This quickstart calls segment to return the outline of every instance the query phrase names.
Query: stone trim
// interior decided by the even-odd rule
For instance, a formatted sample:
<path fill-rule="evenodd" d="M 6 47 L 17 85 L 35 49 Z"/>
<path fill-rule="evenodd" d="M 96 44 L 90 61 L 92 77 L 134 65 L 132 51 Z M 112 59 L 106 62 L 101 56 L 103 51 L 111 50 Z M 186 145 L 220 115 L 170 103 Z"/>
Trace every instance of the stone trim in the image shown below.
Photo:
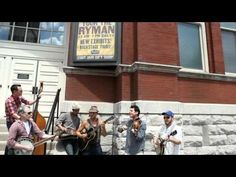
<path fill-rule="evenodd" d="M 77 67 L 71 67 L 65 66 L 67 67 L 63 67 L 64 72 L 67 74 L 72 74 L 87 75 L 103 76 L 108 76 L 115 77 L 114 71 L 102 70 L 104 69 L 100 70 L 102 69 L 85 68 Z"/>
<path fill-rule="evenodd" d="M 222 74 L 208 73 L 199 73 L 188 71 L 182 71 L 180 70 L 177 75 L 178 75 L 178 77 L 192 78 L 195 79 L 203 79 L 219 81 L 234 82 L 236 82 L 236 77 Z"/>
<path fill-rule="evenodd" d="M 107 76 L 115 77 L 123 73 L 132 73 L 138 71 L 147 71 L 164 73 L 168 73 L 175 74 L 179 77 L 187 78 L 200 79 L 231 82 L 236 82 L 236 76 L 231 76 L 223 74 L 209 73 L 200 72 L 196 71 L 188 70 L 183 69 L 181 66 L 169 65 L 159 64 L 144 62 L 135 62 L 131 65 L 123 64 L 119 64 L 116 68 L 115 70 L 96 69 L 92 68 L 71 67 L 65 66 L 67 67 L 63 67 L 64 72 L 67 74 L 75 74 L 86 75 Z"/>
<path fill-rule="evenodd" d="M 234 104 L 223 104 L 193 103 L 189 103 L 165 101 L 150 101 L 140 100 L 136 100 L 134 101 L 122 101 L 114 103 L 104 102 L 100 102 L 78 101 L 78 102 L 81 106 L 81 111 L 79 111 L 83 114 L 87 114 L 90 107 L 90 106 L 94 105 L 98 106 L 99 112 L 101 114 L 127 114 L 129 113 L 129 109 L 131 104 L 136 104 L 140 107 L 141 111 L 141 114 L 160 114 L 164 111 L 167 110 L 171 110 L 177 115 L 235 115 L 236 118 L 236 105 Z M 61 103 L 61 112 L 66 112 L 71 110 L 71 106 L 74 101 L 65 101 Z"/>

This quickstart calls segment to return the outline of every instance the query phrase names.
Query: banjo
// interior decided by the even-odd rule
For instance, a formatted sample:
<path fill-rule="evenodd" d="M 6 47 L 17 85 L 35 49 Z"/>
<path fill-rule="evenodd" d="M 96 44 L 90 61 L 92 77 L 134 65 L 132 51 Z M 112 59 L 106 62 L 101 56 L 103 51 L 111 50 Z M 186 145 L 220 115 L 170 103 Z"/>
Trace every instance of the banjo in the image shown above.
<path fill-rule="evenodd" d="M 57 136 L 58 136 L 63 132 L 59 132 L 57 133 L 51 137 L 43 139 L 39 141 L 34 143 L 33 140 L 28 137 L 22 137 L 18 138 L 17 143 L 24 145 L 26 145 L 31 146 L 33 150 L 32 151 L 28 151 L 23 149 L 14 149 L 14 154 L 17 155 L 32 155 L 35 147 L 39 146 L 39 145 L 43 144 L 47 141 L 52 140 Z"/>

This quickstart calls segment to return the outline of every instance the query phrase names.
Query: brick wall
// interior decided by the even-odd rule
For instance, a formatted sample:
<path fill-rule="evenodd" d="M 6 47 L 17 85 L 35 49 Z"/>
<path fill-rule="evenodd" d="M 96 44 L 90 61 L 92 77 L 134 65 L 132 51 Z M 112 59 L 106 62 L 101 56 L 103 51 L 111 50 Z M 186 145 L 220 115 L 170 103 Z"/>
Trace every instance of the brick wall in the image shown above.
<path fill-rule="evenodd" d="M 66 82 L 66 86 L 65 99 L 68 100 L 92 101 L 96 101 L 113 102 L 115 99 L 116 94 L 115 79 L 114 77 L 103 76 L 99 76 L 83 75 L 68 74 L 67 77 Z"/>

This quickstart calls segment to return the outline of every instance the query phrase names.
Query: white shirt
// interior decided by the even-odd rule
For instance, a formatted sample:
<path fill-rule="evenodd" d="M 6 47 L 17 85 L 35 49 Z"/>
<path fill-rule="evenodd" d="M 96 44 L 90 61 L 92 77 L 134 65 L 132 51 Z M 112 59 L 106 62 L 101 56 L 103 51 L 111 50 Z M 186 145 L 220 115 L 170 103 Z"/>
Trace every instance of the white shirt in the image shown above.
<path fill-rule="evenodd" d="M 172 132 L 176 130 L 177 132 L 177 134 L 173 136 L 177 139 L 181 141 L 181 144 L 175 144 L 169 141 L 166 142 L 165 147 L 164 154 L 167 155 L 176 155 L 180 154 L 180 150 L 182 142 L 183 142 L 182 139 L 182 132 L 181 127 L 175 124 L 175 122 L 173 122 L 171 126 L 167 128 L 167 126 L 165 125 L 162 126 L 159 133 L 159 136 L 165 138 L 163 137 L 167 137 Z"/>
<path fill-rule="evenodd" d="M 31 127 L 29 123 L 29 121 L 23 121 L 23 123 L 27 132 L 28 136 L 29 135 Z"/>

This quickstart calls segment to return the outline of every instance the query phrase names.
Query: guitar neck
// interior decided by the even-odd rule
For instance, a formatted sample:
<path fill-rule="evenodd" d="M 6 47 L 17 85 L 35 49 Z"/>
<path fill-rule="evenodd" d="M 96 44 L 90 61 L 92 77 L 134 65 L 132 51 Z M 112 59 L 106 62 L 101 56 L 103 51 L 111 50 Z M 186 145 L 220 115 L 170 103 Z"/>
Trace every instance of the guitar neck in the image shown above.
<path fill-rule="evenodd" d="M 114 119 L 115 117 L 116 116 L 112 116 L 107 119 L 105 120 L 104 121 L 105 124 L 109 121 Z"/>

